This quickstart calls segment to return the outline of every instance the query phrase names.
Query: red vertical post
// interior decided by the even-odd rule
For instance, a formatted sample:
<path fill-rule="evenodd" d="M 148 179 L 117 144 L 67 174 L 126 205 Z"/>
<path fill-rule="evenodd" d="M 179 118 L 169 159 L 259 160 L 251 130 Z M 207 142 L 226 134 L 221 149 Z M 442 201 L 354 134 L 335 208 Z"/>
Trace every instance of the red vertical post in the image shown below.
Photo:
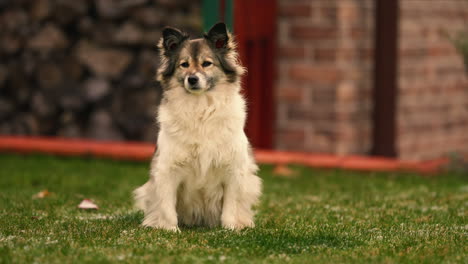
<path fill-rule="evenodd" d="M 248 71 L 243 80 L 244 92 L 247 98 L 249 114 L 246 129 L 247 134 L 253 146 L 257 148 L 273 148 L 273 130 L 275 114 L 274 103 L 274 83 L 276 79 L 276 65 L 275 61 L 276 39 L 276 11 L 277 13 L 276 1 L 262 0 L 253 1 L 243 0 L 236 0 L 234 3 L 234 29 L 239 47 L 240 59 Z"/>
<path fill-rule="evenodd" d="M 226 8 L 226 4 L 225 0 L 220 0 L 219 11 L 220 17 L 220 21 L 225 21 L 225 14 Z"/>

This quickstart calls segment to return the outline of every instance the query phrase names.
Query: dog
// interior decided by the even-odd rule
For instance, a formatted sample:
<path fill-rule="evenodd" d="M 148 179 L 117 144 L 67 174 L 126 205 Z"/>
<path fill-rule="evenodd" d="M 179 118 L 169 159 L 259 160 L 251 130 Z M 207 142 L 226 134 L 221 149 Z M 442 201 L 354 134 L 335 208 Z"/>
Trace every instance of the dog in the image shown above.
<path fill-rule="evenodd" d="M 189 39 L 188 35 L 177 29 L 166 27 L 158 44 L 161 58 L 161 64 L 157 72 L 157 79 L 163 87 L 163 93 L 157 117 L 160 128 L 157 141 L 157 149 L 150 164 L 150 178 L 145 184 L 134 191 L 134 195 L 136 207 L 144 211 L 143 226 L 179 232 L 179 226 L 199 226 L 214 227 L 221 226 L 227 229 L 238 230 L 249 227 L 254 227 L 254 205 L 258 202 L 262 186 L 261 179 L 256 175 L 258 168 L 255 162 L 249 142 L 244 132 L 246 117 L 246 104 L 242 95 L 240 82 L 245 70 L 239 63 L 235 42 L 224 23 L 217 23 L 200 39 Z"/>

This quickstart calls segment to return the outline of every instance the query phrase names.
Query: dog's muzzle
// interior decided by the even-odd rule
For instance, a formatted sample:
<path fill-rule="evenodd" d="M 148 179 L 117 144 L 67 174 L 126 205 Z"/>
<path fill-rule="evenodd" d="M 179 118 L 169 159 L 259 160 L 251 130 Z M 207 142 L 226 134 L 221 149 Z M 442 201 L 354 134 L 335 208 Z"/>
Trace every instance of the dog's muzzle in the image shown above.
<path fill-rule="evenodd" d="M 203 83 L 201 79 L 200 81 L 200 77 L 194 74 L 195 75 L 191 75 L 186 78 L 186 85 L 185 85 L 188 92 L 196 94 L 202 93 L 203 91 Z"/>

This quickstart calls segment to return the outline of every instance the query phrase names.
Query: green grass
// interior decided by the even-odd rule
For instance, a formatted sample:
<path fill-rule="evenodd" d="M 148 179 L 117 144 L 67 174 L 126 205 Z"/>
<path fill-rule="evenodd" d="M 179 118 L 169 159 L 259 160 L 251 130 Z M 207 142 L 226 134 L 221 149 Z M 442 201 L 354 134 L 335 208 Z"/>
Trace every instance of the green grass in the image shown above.
<path fill-rule="evenodd" d="M 286 262 L 297 263 L 468 263 L 467 231 L 468 179 L 466 175 L 452 173 L 430 177 L 405 174 L 361 173 L 333 170 L 323 171 L 294 166 L 301 176 L 291 179 L 274 177 L 270 166 L 262 166 L 260 174 L 264 181 L 264 192 L 256 220 L 257 227 L 239 232 L 202 228 L 182 229 L 180 233 L 172 233 L 140 227 L 143 215 L 132 208 L 131 191 L 147 179 L 148 164 L 91 159 L 63 158 L 44 156 L 19 156 L 2 154 L 0 158 L 0 263 L 142 263 L 167 262 L 190 263 L 282 263 Z M 100 206 L 100 210 L 90 212 L 77 209 L 77 205 L 84 198 L 91 198 Z M 32 195 L 44 189 L 54 192 L 52 196 L 42 199 L 32 199 Z"/>

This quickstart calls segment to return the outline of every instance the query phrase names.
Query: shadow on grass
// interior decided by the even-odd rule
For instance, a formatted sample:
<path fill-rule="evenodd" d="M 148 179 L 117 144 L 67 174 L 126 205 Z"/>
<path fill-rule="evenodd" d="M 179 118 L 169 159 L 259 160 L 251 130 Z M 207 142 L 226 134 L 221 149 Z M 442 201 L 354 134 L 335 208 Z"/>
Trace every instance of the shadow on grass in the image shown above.
<path fill-rule="evenodd" d="M 295 234 L 291 231 L 282 230 L 274 230 L 255 229 L 244 231 L 239 233 L 233 232 L 228 236 L 221 239 L 216 239 L 210 240 L 210 246 L 217 248 L 235 248 L 246 247 L 252 253 L 263 254 L 261 253 L 270 254 L 299 254 L 305 252 L 310 251 L 314 248 L 330 248 L 341 249 L 350 248 L 362 245 L 360 241 L 351 237 L 346 237 L 320 232 L 307 232 Z"/>
<path fill-rule="evenodd" d="M 280 225 L 273 229 L 261 227 L 239 231 L 233 231 L 220 228 L 192 227 L 181 227 L 181 232 L 175 233 L 167 231 L 141 227 L 143 216 L 142 212 L 134 212 L 103 219 L 90 219 L 86 221 L 68 222 L 62 224 L 62 228 L 72 235 L 72 240 L 81 244 L 96 245 L 114 245 L 118 239 L 124 239 L 136 244 L 161 243 L 158 247 L 163 248 L 173 245 L 183 248 L 196 247 L 202 249 L 214 249 L 224 251 L 236 250 L 240 255 L 253 256 L 266 256 L 274 254 L 299 254 L 324 249 L 347 249 L 359 246 L 364 243 L 355 237 L 336 234 L 321 230 L 313 231 L 288 229 Z M 126 231 L 133 230 L 131 235 Z"/>

